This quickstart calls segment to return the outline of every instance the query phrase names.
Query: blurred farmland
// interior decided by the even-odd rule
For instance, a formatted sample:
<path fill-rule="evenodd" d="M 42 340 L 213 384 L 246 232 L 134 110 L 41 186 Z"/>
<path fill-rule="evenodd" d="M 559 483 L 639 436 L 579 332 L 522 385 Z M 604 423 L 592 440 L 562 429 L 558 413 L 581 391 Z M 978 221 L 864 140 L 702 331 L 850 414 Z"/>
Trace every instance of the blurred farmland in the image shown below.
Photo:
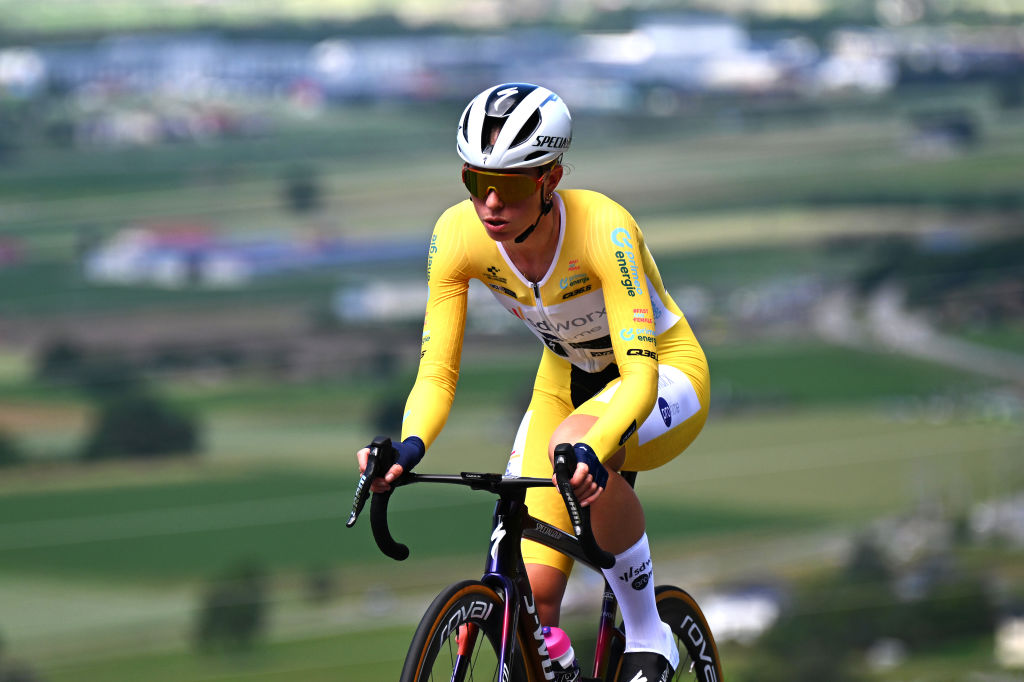
<path fill-rule="evenodd" d="M 430 101 L 332 101 L 311 109 L 285 98 L 232 98 L 236 133 L 199 140 L 110 145 L 61 143 L 61 96 L 0 101 L 23 135 L 0 146 L 0 582 L 0 665 L 24 666 L 41 680 L 393 680 L 420 612 L 441 586 L 480 572 L 491 500 L 466 492 L 410 489 L 394 501 L 394 534 L 413 548 L 411 561 L 398 565 L 378 555 L 364 523 L 344 531 L 357 447 L 392 426 L 415 370 L 427 238 L 439 211 L 463 197 L 452 137 L 463 97 Z M 850 648 L 836 655 L 846 679 L 1013 679 L 996 654 L 996 626 L 1020 616 L 1024 353 L 1024 117 L 1004 81 L 965 79 L 957 82 L 907 82 L 883 94 L 804 99 L 730 94 L 691 98 L 672 113 L 580 110 L 564 186 L 604 190 L 637 216 L 667 282 L 705 345 L 712 368 L 712 417 L 696 444 L 673 464 L 640 480 L 661 582 L 678 582 L 709 601 L 766 589 L 790 607 L 766 642 L 807 622 L 820 633 L 896 605 L 948 605 L 992 618 L 983 628 L 917 640 L 914 630 L 845 634 Z M 540 353 L 528 334 L 474 301 L 454 415 L 422 468 L 434 471 L 501 470 Z M 217 580 L 230 582 L 242 566 L 259 568 L 266 628 L 252 651 L 202 654 L 193 645 L 201 604 Z M 194 423 L 199 439 L 192 452 L 137 458 L 94 456 L 101 415 L 117 400 L 157 405 Z M 772 664 L 756 643 L 738 637 L 724 642 L 729 679 L 774 679 Z M 97 276 L 95 255 L 116 242 L 154 259 Z M 575 597 L 567 606 L 574 640 L 585 651 L 595 605 Z M 248 271 L 229 259 L 208 270 L 211 255 L 261 254 L 274 253 L 266 269 Z M 874 592 L 879 574 L 920 592 Z M 861 591 L 851 604 L 829 580 Z M 992 589 L 965 608 L 977 582 Z M 576 575 L 580 594 L 593 584 Z"/>

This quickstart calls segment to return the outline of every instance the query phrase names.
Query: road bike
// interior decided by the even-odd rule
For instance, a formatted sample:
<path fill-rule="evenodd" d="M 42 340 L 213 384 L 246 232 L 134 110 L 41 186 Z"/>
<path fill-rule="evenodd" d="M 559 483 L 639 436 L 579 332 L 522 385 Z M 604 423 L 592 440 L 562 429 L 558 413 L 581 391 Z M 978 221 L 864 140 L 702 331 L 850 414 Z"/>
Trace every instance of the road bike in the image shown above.
<path fill-rule="evenodd" d="M 458 475 L 404 473 L 387 493 L 373 493 L 370 512 L 373 537 L 383 554 L 401 561 L 409 556 L 408 547 L 395 541 L 388 526 L 388 502 L 396 488 L 415 483 L 455 484 L 497 495 L 484 575 L 478 580 L 463 580 L 444 589 L 427 608 L 413 637 L 399 682 L 449 681 L 542 682 L 555 679 L 520 549 L 522 537 L 558 550 L 591 569 L 613 566 L 615 557 L 598 547 L 589 524 L 589 509 L 579 506 L 568 480 L 577 466 L 571 444 L 557 446 L 554 461 L 555 477 L 574 530 L 571 534 L 531 516 L 524 502 L 527 488 L 555 485 L 550 479 L 511 477 L 493 473 L 464 472 Z M 673 679 L 718 682 L 723 679 L 718 651 L 709 626 L 693 596 L 678 587 L 664 585 L 655 588 L 659 616 L 673 629 L 681 661 Z M 625 641 L 623 625 L 615 625 L 617 602 L 606 580 L 594 653 L 592 679 L 601 682 L 643 682 L 618 679 Z M 388 470 L 395 459 L 389 438 L 376 438 L 371 445 L 366 467 L 358 483 L 348 526 L 353 527 L 370 494 L 370 482 Z M 622 473 L 633 486 L 636 472 Z"/>

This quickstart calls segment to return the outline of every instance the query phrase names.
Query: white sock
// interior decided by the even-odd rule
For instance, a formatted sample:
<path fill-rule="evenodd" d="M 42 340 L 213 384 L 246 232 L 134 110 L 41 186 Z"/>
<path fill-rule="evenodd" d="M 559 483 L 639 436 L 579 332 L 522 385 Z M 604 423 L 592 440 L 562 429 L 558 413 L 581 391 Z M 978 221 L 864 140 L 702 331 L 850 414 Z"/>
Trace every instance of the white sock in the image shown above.
<path fill-rule="evenodd" d="M 675 670 L 679 665 L 679 656 L 670 627 L 660 620 L 656 606 L 652 564 L 646 532 L 634 545 L 617 556 L 612 568 L 602 570 L 616 597 L 626 630 L 626 652 L 637 651 L 651 651 L 665 656 Z"/>

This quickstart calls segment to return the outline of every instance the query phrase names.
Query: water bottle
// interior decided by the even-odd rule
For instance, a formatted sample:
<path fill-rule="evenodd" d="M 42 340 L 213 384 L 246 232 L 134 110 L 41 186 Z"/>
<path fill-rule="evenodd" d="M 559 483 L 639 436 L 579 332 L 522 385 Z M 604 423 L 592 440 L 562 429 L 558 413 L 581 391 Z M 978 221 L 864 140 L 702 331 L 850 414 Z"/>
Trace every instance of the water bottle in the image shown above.
<path fill-rule="evenodd" d="M 556 682 L 578 682 L 581 677 L 581 672 L 568 636 L 563 630 L 557 627 L 545 627 L 542 630 L 547 650 L 552 662 L 552 667 Z"/>

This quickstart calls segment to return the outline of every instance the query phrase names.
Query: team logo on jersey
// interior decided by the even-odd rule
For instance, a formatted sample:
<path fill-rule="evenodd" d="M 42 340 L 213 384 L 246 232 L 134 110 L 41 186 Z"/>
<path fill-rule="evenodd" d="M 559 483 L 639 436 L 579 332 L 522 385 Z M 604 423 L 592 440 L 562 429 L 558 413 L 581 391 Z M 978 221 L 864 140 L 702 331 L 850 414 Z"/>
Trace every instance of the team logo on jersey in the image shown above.
<path fill-rule="evenodd" d="M 579 270 L 579 259 L 570 259 L 568 266 L 568 271 L 573 272 Z"/>
<path fill-rule="evenodd" d="M 654 320 L 649 309 L 643 308 L 633 308 L 633 319 L 634 323 L 652 325 L 654 324 Z"/>
<path fill-rule="evenodd" d="M 656 343 L 656 339 L 653 335 L 653 330 L 644 328 L 625 328 L 620 331 L 620 338 L 625 341 L 630 341 L 634 339 L 643 342 L 649 342 Z"/>
<path fill-rule="evenodd" d="M 662 397 L 658 397 L 658 405 L 661 415 L 666 427 L 671 427 L 672 417 L 671 409 L 668 402 Z"/>
<path fill-rule="evenodd" d="M 485 277 L 490 280 L 503 284 L 507 284 L 507 278 L 500 276 L 500 269 L 494 266 L 489 266 L 485 272 Z"/>
<path fill-rule="evenodd" d="M 490 284 L 486 285 L 493 290 L 508 296 L 514 299 L 518 298 L 517 297 L 516 293 L 512 290 L 498 284 Z"/>
<path fill-rule="evenodd" d="M 592 289 L 592 285 L 588 285 L 581 287 L 577 288 L 562 295 L 562 301 L 573 297 L 587 292 Z"/>
<path fill-rule="evenodd" d="M 589 281 L 589 276 L 586 274 L 579 274 L 569 277 L 564 277 L 560 279 L 559 284 L 560 289 L 564 289 L 577 286 L 585 283 Z"/>

